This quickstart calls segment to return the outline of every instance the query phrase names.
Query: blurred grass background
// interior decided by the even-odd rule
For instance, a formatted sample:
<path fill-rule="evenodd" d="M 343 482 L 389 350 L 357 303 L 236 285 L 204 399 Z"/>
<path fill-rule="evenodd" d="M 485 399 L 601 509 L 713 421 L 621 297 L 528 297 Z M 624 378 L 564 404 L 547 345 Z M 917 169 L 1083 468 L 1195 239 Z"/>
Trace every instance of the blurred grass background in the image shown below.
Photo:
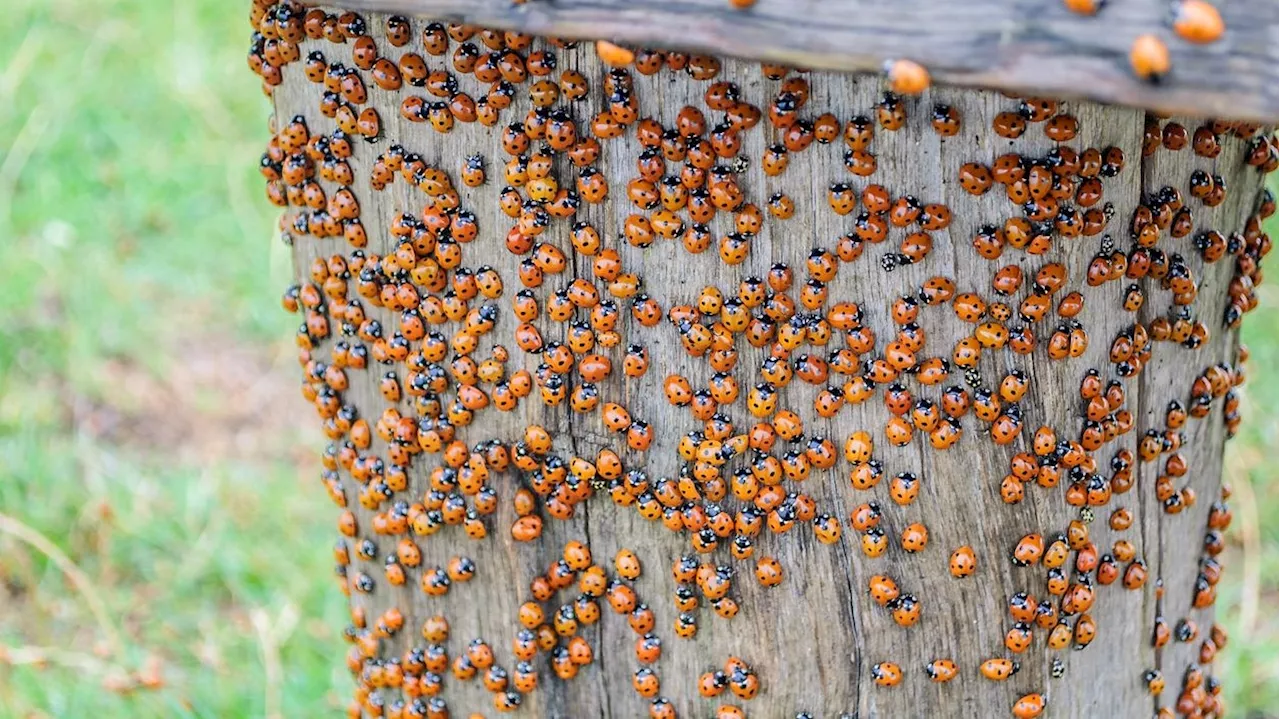
<path fill-rule="evenodd" d="M 291 277 L 288 252 L 275 237 L 275 209 L 265 202 L 255 164 L 267 136 L 268 105 L 246 63 L 248 2 L 121 0 L 6 0 L 0 27 L 0 448 L 0 511 L 44 535 L 86 574 L 88 586 L 76 587 L 43 553 L 0 531 L 0 644 L 17 666 L 0 666 L 0 716 L 223 717 L 333 715 L 344 705 L 351 685 L 343 665 L 345 600 L 331 580 L 334 508 L 320 488 L 314 451 L 323 441 L 299 396 L 291 336 L 297 320 L 279 309 L 279 295 Z M 126 691 L 138 671 L 164 679 L 160 691 Z M 112 633 L 119 636 L 119 652 L 110 654 Z"/>
<path fill-rule="evenodd" d="M 330 578 L 334 509 L 317 482 L 319 434 L 298 395 L 290 331 L 297 320 L 279 310 L 278 293 L 289 281 L 289 253 L 274 237 L 274 209 L 265 202 L 255 163 L 267 136 L 268 105 L 245 64 L 248 4 L 207 0 L 7 0 L 0 27 L 0 495 L 0 717 L 294 716 L 335 713 L 350 688 L 342 664 L 345 601 Z M 1277 299 L 1273 253 L 1259 309 L 1246 319 L 1245 338 L 1252 351 L 1242 433 L 1231 443 L 1227 471 L 1236 493 L 1228 570 L 1218 601 L 1233 641 L 1218 662 L 1235 716 L 1273 717 L 1277 706 Z M 161 680 L 158 691 L 134 685 Z"/>

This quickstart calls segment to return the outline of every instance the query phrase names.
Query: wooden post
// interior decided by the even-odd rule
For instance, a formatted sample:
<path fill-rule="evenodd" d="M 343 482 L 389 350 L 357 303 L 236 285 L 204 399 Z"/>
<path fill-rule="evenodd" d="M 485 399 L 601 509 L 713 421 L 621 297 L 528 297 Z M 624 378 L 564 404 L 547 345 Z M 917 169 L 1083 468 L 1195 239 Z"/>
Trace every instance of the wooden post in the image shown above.
<path fill-rule="evenodd" d="M 273 92 L 276 133 L 263 165 L 296 259 L 303 382 L 331 437 L 324 481 L 342 508 L 339 572 L 352 603 L 353 716 L 473 716 L 517 704 L 516 717 L 712 716 L 819 717 L 1026 716 L 1041 697 L 1051 717 L 1222 715 L 1208 676 L 1221 641 L 1212 606 L 1217 532 L 1227 520 L 1220 472 L 1243 358 L 1235 330 L 1270 246 L 1258 217 L 1275 209 L 1255 165 L 1275 164 L 1274 144 L 1250 126 L 1077 101 L 1020 100 L 994 91 L 935 87 L 918 97 L 891 97 L 880 76 L 779 69 L 780 80 L 750 60 L 642 52 L 630 66 L 609 71 L 592 45 L 448 28 L 425 18 L 255 6 L 258 67 Z M 543 648 L 529 661 L 537 689 L 521 692 L 521 620 L 531 615 Z M 1016 661 L 1018 673 L 1001 682 L 979 671 L 990 658 Z M 869 592 L 880 576 L 894 581 L 902 597 L 883 606 Z M 540 518 L 540 537 L 516 541 L 520 514 Z M 717 698 L 699 696 L 700 677 L 724 670 Z M 970 577 L 949 567 L 962 547 L 977 560 Z M 954 661 L 956 678 L 930 680 L 927 664 Z M 767 557 L 782 569 L 777 587 L 757 580 Z M 614 562 L 625 549 L 639 557 L 639 578 Z M 997 181 L 982 195 L 965 186 L 993 169 Z M 574 572 L 576 542 L 589 549 L 592 568 Z M 608 196 L 574 200 L 562 191 L 591 192 L 603 178 Z M 668 133 L 646 152 L 648 120 Z"/>

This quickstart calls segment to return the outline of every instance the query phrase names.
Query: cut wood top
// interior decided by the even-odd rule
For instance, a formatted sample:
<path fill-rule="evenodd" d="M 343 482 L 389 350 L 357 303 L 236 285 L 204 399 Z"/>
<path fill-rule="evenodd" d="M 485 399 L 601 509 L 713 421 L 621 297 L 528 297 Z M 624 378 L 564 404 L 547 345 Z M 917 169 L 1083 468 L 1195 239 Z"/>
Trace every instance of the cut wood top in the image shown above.
<path fill-rule="evenodd" d="M 1169 0 L 1110 0 L 1095 17 L 1073 13 L 1059 0 L 759 0 L 750 8 L 736 11 L 727 0 L 464 0 L 344 0 L 343 7 L 431 16 L 451 21 L 568 38 L 607 39 L 639 46 L 695 50 L 804 67 L 877 72 L 886 59 L 907 58 L 927 66 L 936 82 L 992 88 L 1008 92 L 1084 98 L 1152 110 L 1269 123 L 1277 117 L 1280 56 L 1277 49 L 1280 7 L 1272 0 L 1216 0 L 1228 30 L 1213 44 L 1195 45 L 1179 39 L 1171 30 Z M 1129 50 L 1135 38 L 1149 32 L 1167 41 L 1173 70 L 1159 85 L 1139 80 L 1130 69 Z"/>

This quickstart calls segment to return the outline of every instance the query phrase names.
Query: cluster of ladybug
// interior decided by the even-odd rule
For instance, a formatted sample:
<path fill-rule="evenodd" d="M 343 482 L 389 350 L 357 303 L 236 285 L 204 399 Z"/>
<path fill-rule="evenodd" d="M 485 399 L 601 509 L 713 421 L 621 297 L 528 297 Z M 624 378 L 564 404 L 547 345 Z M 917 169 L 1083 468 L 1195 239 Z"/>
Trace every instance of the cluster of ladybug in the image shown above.
<path fill-rule="evenodd" d="M 1031 486 L 1061 488 L 1079 515 L 1058 535 L 1026 534 L 1009 554 L 1015 566 L 1044 568 L 1046 599 L 1014 593 L 1004 649 L 1016 656 L 1030 649 L 1037 629 L 1050 649 L 1085 648 L 1099 632 L 1090 611 L 1098 588 L 1118 582 L 1131 591 L 1147 583 L 1147 566 L 1127 539 L 1104 549 L 1089 537 L 1093 513 L 1134 488 L 1136 464 L 1165 461 L 1154 492 L 1169 515 L 1195 504 L 1192 487 L 1175 485 L 1189 470 L 1180 452 L 1186 419 L 1205 417 L 1221 398 L 1229 434 L 1238 422 L 1238 365 L 1212 365 L 1167 409 L 1164 427 L 1113 453 L 1105 477 L 1095 453 L 1136 427 L 1123 380 L 1137 376 L 1151 359 L 1155 342 L 1178 342 L 1189 350 L 1211 338 L 1191 312 L 1199 287 L 1191 261 L 1156 246 L 1167 232 L 1175 240 L 1190 236 L 1205 265 L 1228 257 L 1236 264 L 1223 324 L 1233 328 L 1256 301 L 1261 259 L 1271 249 L 1260 220 L 1275 212 L 1274 198 L 1264 194 L 1242 233 L 1200 232 L 1181 188 L 1168 187 L 1143 199 L 1128 229 L 1132 245 L 1126 253 L 1107 234 L 1082 280 L 1090 287 L 1123 283 L 1122 310 L 1136 314 L 1157 285 L 1172 295 L 1168 315 L 1137 322 L 1114 338 L 1108 354 L 1112 378 L 1089 369 L 1079 386 L 1082 425 L 1072 432 L 1023 425 L 1029 377 L 1014 368 L 989 387 L 978 370 L 983 355 L 1037 351 L 1054 361 L 1083 357 L 1085 294 L 1072 290 L 1071 267 L 1051 260 L 1026 273 L 1021 260 L 1001 266 L 991 276 L 991 293 L 958 291 L 956 280 L 941 275 L 890 301 L 889 337 L 878 337 L 858 303 L 828 295 L 842 266 L 895 234 L 904 237 L 878 264 L 885 273 L 924 262 L 953 213 L 945 206 L 872 184 L 827 187 L 826 202 L 852 229 L 831 247 L 815 247 L 797 279 L 795 268 L 781 262 L 733 288 L 703 287 L 691 302 L 663 308 L 619 253 L 676 240 L 690 255 L 712 248 L 726 267 L 746 263 L 767 219 L 742 181 L 747 133 L 766 132 L 776 139 L 758 161 L 766 178 L 782 176 L 798 154 L 843 144 L 843 166 L 854 179 L 877 172 L 876 134 L 898 132 L 907 123 L 908 96 L 928 88 L 927 72 L 907 60 L 888 64 L 887 90 L 871 112 L 842 122 L 829 112 L 806 114 L 812 89 L 804 74 L 781 66 L 762 65 L 761 75 L 779 85 L 765 109 L 746 101 L 742 88 L 718 78 L 722 64 L 714 57 L 596 44 L 596 53 L 610 67 L 593 94 L 593 79 L 560 63 L 575 43 L 383 15 L 374 29 L 362 16 L 254 0 L 250 64 L 271 94 L 291 63 L 321 89 L 318 113 L 334 122 L 331 133 L 318 132 L 299 114 L 275 130 L 261 164 L 269 199 L 286 210 L 280 228 L 289 238 L 348 248 L 310 262 L 307 281 L 289 288 L 283 303 L 305 317 L 297 336 L 305 397 L 315 406 L 331 443 L 322 458 L 329 495 L 343 508 L 335 554 L 344 591 L 370 594 L 383 582 L 438 598 L 477 573 L 477 562 L 461 553 L 433 567 L 421 545 L 446 526 L 484 540 L 500 511 L 513 510 L 509 534 L 517 543 L 543 538 L 546 519 L 571 520 L 578 505 L 600 494 L 688 538 L 692 552 L 673 563 L 675 637 L 694 638 L 704 599 L 723 620 L 738 614 L 733 568 L 709 557 L 724 547 L 738 561 L 753 561 L 755 579 L 765 588 L 784 582 L 784 566 L 756 550 L 757 539 L 807 525 L 821 544 L 840 543 L 846 526 L 868 559 L 890 547 L 881 504 L 869 499 L 843 517 L 800 489 L 810 475 L 833 470 L 843 458 L 855 493 L 870 492 L 885 478 L 872 432 L 855 430 L 839 445 L 784 405 L 793 378 L 813 387 L 818 419 L 880 397 L 888 413 L 882 436 L 891 447 L 905 447 L 921 434 L 944 452 L 961 441 L 969 414 L 995 445 L 1028 447 L 1012 456 L 999 495 L 1017 505 Z M 511 672 L 496 662 L 493 649 L 479 638 L 449 660 L 449 621 L 435 615 L 423 623 L 424 645 L 391 656 L 406 616 L 393 605 L 372 621 L 353 603 L 348 666 L 358 681 L 352 716 L 448 717 L 442 693 L 446 673 L 465 683 L 479 677 L 498 711 L 514 710 L 540 681 L 535 661 L 540 654 L 560 680 L 570 680 L 595 660 L 582 629 L 600 620 L 602 598 L 636 633 L 634 687 L 657 719 L 676 715 L 654 667 L 662 653 L 654 612 L 637 596 L 640 562 L 632 550 L 620 550 L 612 572 L 593 561 L 589 546 L 565 542 L 559 557 L 529 583 L 530 600 L 519 606 Z M 1060 243 L 1103 234 L 1116 214 L 1103 190 L 1127 165 L 1119 147 L 1075 149 L 1063 144 L 1041 156 L 1002 154 L 989 164 L 974 161 L 960 167 L 957 184 L 974 197 L 1001 187 L 1016 212 L 1001 224 L 981 225 L 971 248 L 986 261 L 1010 251 L 1039 258 Z M 466 267 L 466 245 L 498 234 L 462 203 L 488 184 L 491 160 L 471 154 L 457 168 L 445 170 L 397 143 L 372 155 L 388 129 L 371 98 L 397 98 L 399 120 L 445 135 L 460 123 L 491 127 L 506 155 L 497 211 L 512 221 L 502 241 L 515 263 Z M 711 380 L 703 386 L 673 370 L 661 384 L 666 399 L 700 426 L 674 443 L 681 469 L 675 478 L 652 478 L 641 467 L 659 429 L 631 412 L 625 395 L 601 395 L 621 382 L 637 382 L 651 371 L 647 346 L 636 340 L 673 339 L 695 363 L 706 362 Z M 564 456 L 563 443 L 550 429 L 529 423 L 517 437 L 477 436 L 477 417 L 491 411 L 515 413 L 531 395 L 542 406 L 595 417 L 616 443 L 590 457 Z M 1268 172 L 1277 165 L 1276 141 L 1253 125 L 1209 121 L 1193 133 L 1174 122 L 1148 121 L 1143 154 L 1192 148 L 1201 157 L 1217 157 L 1221 137 L 1249 142 L 1245 161 Z M 669 127 L 642 115 L 634 75 L 683 72 L 706 85 L 701 107 L 680 107 Z M 1038 124 L 1054 144 L 1074 140 L 1078 121 L 1049 98 L 1024 98 L 1015 110 L 997 114 L 991 131 L 1009 141 Z M 599 166 L 610 140 L 632 135 L 642 149 L 624 189 L 631 211 L 610 232 L 592 205 L 625 208 Z M 1220 572 L 1221 531 L 1231 519 L 1224 500 L 1211 511 L 1194 608 L 1210 606 Z M 734 656 L 696 683 L 708 699 L 729 692 L 739 703 L 760 692 L 760 677 Z M 921 599 L 885 573 L 867 581 L 871 599 L 903 627 L 916 625 Z M 919 322 L 923 308 L 948 306 L 965 329 L 948 357 L 926 356 L 926 330 Z M 1160 714 L 1221 715 L 1217 684 L 1192 668 L 1184 678 L 1183 696 Z M 360 200 L 403 183 L 422 211 L 397 210 L 367 228 Z M 914 505 L 924 478 L 902 471 L 886 480 L 889 500 L 902 509 Z M 1227 197 L 1224 179 L 1199 170 L 1186 193 L 1213 208 Z M 930 126 L 943 139 L 959 135 L 964 119 L 955 107 L 934 105 Z M 925 522 L 906 523 L 896 539 L 906 553 L 922 552 L 930 540 Z M 962 545 L 949 553 L 949 573 L 958 580 L 978 571 L 977 553 Z M 1199 635 L 1185 616 L 1173 630 L 1158 617 L 1153 642 L 1192 641 Z M 1001 682 L 1019 671 L 1015 659 L 995 656 L 977 667 L 979 675 Z M 1039 716 L 1047 705 L 1043 692 L 1019 698 L 1011 712 L 1021 719 Z M 792 218 L 797 204 L 782 191 L 763 205 L 774 221 Z M 896 686 L 904 677 L 897 663 L 883 661 L 871 671 L 876 686 Z M 952 659 L 930 661 L 927 677 L 945 683 L 962 673 Z M 368 386 L 384 399 L 381 413 L 343 397 Z M 1210 663 L 1226 636 L 1215 626 L 1200 653 Z M 1127 530 L 1134 514 L 1122 506 L 1110 512 L 1109 529 Z M 740 351 L 764 358 L 754 370 L 739 367 Z M 1164 686 L 1157 669 L 1143 676 L 1154 695 Z M 742 707 L 725 703 L 717 719 L 743 716 Z M 599 106 L 595 115 L 578 118 L 576 107 Z M 549 612 L 563 589 L 574 597 Z"/>

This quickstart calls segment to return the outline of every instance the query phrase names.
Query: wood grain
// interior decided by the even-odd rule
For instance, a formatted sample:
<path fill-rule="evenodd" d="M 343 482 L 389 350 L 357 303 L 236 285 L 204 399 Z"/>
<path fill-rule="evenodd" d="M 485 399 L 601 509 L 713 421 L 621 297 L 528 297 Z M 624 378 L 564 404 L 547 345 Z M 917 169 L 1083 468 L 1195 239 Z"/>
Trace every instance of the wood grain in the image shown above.
<path fill-rule="evenodd" d="M 876 132 L 877 181 L 894 193 L 949 205 L 955 217 L 924 262 L 885 273 L 877 260 L 901 241 L 902 229 L 843 268 L 828 286 L 831 301 L 857 301 L 881 339 L 892 336 L 891 303 L 936 274 L 955 278 L 958 290 L 988 294 L 994 269 L 1012 262 L 1031 276 L 1049 260 L 1064 264 L 1086 303 L 1079 318 L 1091 337 L 1082 357 L 1051 362 L 1043 347 L 1052 326 L 1037 329 L 1041 347 L 1030 357 L 988 352 L 978 371 L 989 386 L 1015 368 L 1030 376 L 1022 439 L 1007 448 L 995 447 L 972 415 L 963 419 L 964 439 L 948 452 L 934 451 L 922 437 L 899 449 L 882 440 L 888 413 L 879 396 L 823 421 L 810 408 L 816 388 L 797 381 L 784 388 L 781 404 L 806 418 L 806 432 L 841 444 L 856 429 L 872 433 L 886 481 L 871 491 L 852 490 L 845 461 L 795 486 L 847 525 L 841 542 L 822 546 L 804 525 L 782 535 L 761 534 L 756 552 L 776 556 L 787 573 L 782 586 L 767 590 L 752 578 L 752 562 L 734 562 L 723 548 L 704 559 L 734 566 L 733 593 L 743 611 L 729 621 L 702 607 L 696 640 L 675 637 L 671 563 L 690 551 L 688 539 L 596 495 L 568 522 L 551 521 L 538 543 L 513 542 L 511 496 L 522 481 L 513 470 L 491 481 L 502 501 L 484 542 L 469 540 L 455 526 L 420 541 L 427 568 L 467 555 L 479 565 L 476 577 L 436 599 L 419 592 L 415 572 L 404 587 L 388 587 L 378 562 L 354 561 L 351 569 L 377 578 L 376 591 L 351 597 L 372 621 L 391 605 L 404 610 L 407 628 L 385 644 L 384 657 L 423 643 L 418 631 L 424 619 L 441 614 L 451 622 L 450 657 L 482 637 L 509 671 L 517 608 L 568 540 L 584 541 L 606 568 L 621 547 L 635 549 L 645 567 L 635 591 L 657 614 L 662 690 L 683 717 L 703 717 L 735 698 L 700 699 L 694 682 L 733 654 L 749 661 L 761 677 L 761 696 L 743 705 L 751 716 L 783 717 L 806 711 L 817 717 L 1006 716 L 1017 698 L 1034 690 L 1049 697 L 1049 717 L 1148 716 L 1155 705 L 1140 677 L 1145 669 L 1162 667 L 1170 683 L 1159 705 L 1173 703 L 1183 668 L 1194 661 L 1198 642 L 1151 648 L 1154 616 L 1193 616 L 1206 633 L 1213 610 L 1190 610 L 1204 521 L 1220 482 L 1223 433 L 1219 411 L 1188 426 L 1186 456 L 1200 503 L 1179 515 L 1165 515 L 1151 492 L 1157 465 L 1144 465 L 1136 487 L 1099 510 L 1090 532 L 1101 549 L 1120 537 L 1134 542 L 1153 575 L 1140 592 L 1102 586 L 1093 613 L 1103 633 L 1086 651 L 1049 651 L 1040 630 L 1013 680 L 991 683 L 976 672 L 982 659 L 1004 655 L 1008 597 L 1019 590 L 1044 598 L 1044 568 L 1011 566 L 1008 553 L 1026 532 L 1054 535 L 1078 515 L 1056 490 L 1028 486 L 1026 502 L 1006 506 L 998 492 L 1013 452 L 1028 449 L 1032 429 L 1046 423 L 1068 436 L 1080 429 L 1079 382 L 1089 367 L 1108 373 L 1107 349 L 1116 333 L 1169 311 L 1169 293 L 1146 279 L 1147 303 L 1137 316 L 1118 310 L 1125 281 L 1086 288 L 1083 275 L 1102 238 L 1056 239 L 1052 251 L 1037 257 L 1010 248 L 996 263 L 980 258 L 969 245 L 974 230 L 1014 212 L 1000 188 L 978 198 L 959 189 L 958 167 L 1013 151 L 1039 157 L 1056 147 L 1035 124 L 1016 142 L 995 137 L 988 129 L 994 115 L 1017 105 L 997 92 L 940 87 L 908 103 L 908 126 L 897 132 Z M 718 3 L 474 3 L 378 0 L 379 8 L 432 10 L 475 22 L 569 35 L 606 34 L 646 44 L 686 27 L 680 41 L 732 53 L 840 67 L 865 67 L 909 33 L 920 53 L 936 52 L 942 79 L 1063 92 L 1070 88 L 1039 85 L 1008 62 L 1027 52 L 1031 38 L 1053 38 L 1055 53 L 1032 53 L 1047 58 L 1101 88 L 1090 95 L 1139 104 L 1174 98 L 1208 112 L 1258 89 L 1225 82 L 1211 91 L 1175 83 L 1153 95 L 1097 61 L 1111 43 L 1053 5 L 900 2 L 901 14 L 877 19 L 875 32 L 834 9 L 861 7 L 857 2 L 794 4 L 786 16 L 808 18 L 802 26 L 783 25 L 783 4 L 762 0 L 752 12 L 729 16 Z M 852 226 L 825 203 L 826 187 L 837 180 L 865 187 L 843 167 L 841 141 L 793 154 L 786 174 L 768 178 L 758 160 L 777 132 L 763 125 L 743 135 L 741 186 L 761 208 L 774 192 L 785 192 L 796 202 L 796 217 L 783 223 L 768 215 L 747 263 L 728 268 L 712 250 L 693 256 L 669 240 L 642 250 L 615 239 L 631 207 L 624 192 L 640 148 L 633 132 L 604 143 L 599 167 L 613 188 L 607 202 L 582 207 L 576 219 L 593 223 L 663 308 L 693 301 L 705 284 L 733 291 L 740 280 L 783 262 L 796 268 L 798 285 L 811 247 L 829 247 Z M 495 267 L 506 283 L 502 317 L 486 343 L 513 348 L 509 370 L 537 368 L 538 359 L 515 350 L 510 302 L 520 260 L 502 245 L 512 221 L 495 210 L 505 156 L 498 131 L 460 122 L 447 137 L 400 117 L 399 96 L 369 84 L 370 102 L 382 116 L 386 138 L 379 144 L 354 143 L 355 192 L 374 253 L 393 250 L 386 228 L 399 212 L 419 212 L 426 197 L 400 180 L 378 193 L 366 182 L 375 156 L 394 142 L 449 173 L 482 232 L 464 251 L 464 267 Z M 1210 210 L 1193 199 L 1197 229 L 1239 230 L 1251 212 L 1261 176 L 1242 162 L 1244 142 L 1223 136 L 1224 152 L 1215 162 L 1182 150 L 1142 158 L 1143 112 L 1080 101 L 1060 106 L 1080 120 L 1074 149 L 1119 147 L 1127 159 L 1125 170 L 1103 184 L 1116 213 L 1106 232 L 1128 249 L 1128 219 L 1143 196 L 1168 184 L 1184 190 L 1193 167 L 1222 173 L 1230 189 L 1227 202 Z M 1125 383 L 1138 428 L 1095 452 L 1102 467 L 1121 446 L 1133 449 L 1145 429 L 1161 427 L 1168 400 L 1186 398 L 1193 377 L 1213 362 L 1235 360 L 1235 334 L 1219 329 L 1231 264 L 1204 265 L 1187 238 L 1161 245 L 1182 254 L 1201 280 L 1195 312 L 1213 329 L 1210 341 L 1196 351 L 1161 343 L 1144 374 Z M 678 440 L 701 425 L 663 399 L 662 379 L 674 371 L 705 387 L 711 369 L 686 354 L 671 324 L 643 328 L 624 311 L 619 332 L 649 349 L 653 369 L 638 381 L 614 373 L 600 388 L 603 401 L 620 401 L 658 430 L 652 448 L 642 455 L 620 449 L 626 461 L 656 478 L 679 474 Z M 603 601 L 603 620 L 583 630 L 597 657 L 573 682 L 558 681 L 539 657 L 540 683 L 514 717 L 639 717 L 649 705 L 631 689 L 634 633 Z M 557 454 L 587 457 L 620 444 L 595 415 L 541 405 L 534 392 L 513 414 L 486 411 L 459 434 L 469 445 L 491 437 L 513 442 L 531 422 L 553 431 Z M 883 89 L 874 77 L 813 71 L 810 104 L 842 119 L 873 111 Z M 685 104 L 702 105 L 703 82 L 666 72 L 650 77 L 633 73 L 640 114 L 670 125 Z M 307 81 L 295 63 L 273 95 L 278 119 L 303 115 L 314 132 L 332 127 L 316 109 L 324 88 Z M 924 602 L 921 622 L 904 630 L 867 596 L 870 575 L 887 573 Z M 971 57 L 959 41 L 978 11 L 1042 19 Z M 878 560 L 865 556 L 847 518 L 854 505 L 873 499 L 882 505 L 891 548 Z M 972 329 L 945 306 L 921 308 L 930 356 L 943 356 Z M 582 125 L 604 105 L 599 87 L 605 72 L 590 46 L 558 52 L 561 69 L 579 68 L 593 87 L 575 113 Z M 777 88 L 752 63 L 725 59 L 719 79 L 735 82 L 746 99 L 765 108 Z M 454 716 L 492 712 L 491 696 L 479 682 L 446 678 L 444 695 Z M 386 405 L 376 386 L 384 370 L 371 365 L 343 396 L 372 422 Z M 293 248 L 300 282 L 314 258 L 350 252 L 341 240 L 297 237 Z M 1239 13 L 1263 12 L 1261 5 L 1234 2 L 1225 9 L 1234 29 L 1224 48 L 1242 52 L 1263 22 L 1242 27 Z M 903 470 L 921 477 L 920 499 L 902 508 L 888 499 L 885 482 Z M 933 103 L 949 103 L 964 115 L 961 135 L 941 139 L 928 125 Z M 967 543 L 978 555 L 978 575 L 956 580 L 946 570 L 951 550 Z M 471 190 L 455 179 L 465 158 L 477 152 L 486 158 L 489 183 Z M 911 521 L 928 525 L 930 546 L 915 555 L 902 551 L 896 536 Z M 931 684 L 922 666 L 936 657 L 956 660 L 962 674 L 950 684 Z M 1155 3 L 1117 3 L 1097 22 L 1119 35 L 1134 5 L 1155 13 Z M 906 676 L 898 688 L 876 687 L 870 667 L 885 660 L 900 663 Z M 739 380 L 746 391 L 765 354 L 740 341 Z M 1111 532 L 1105 516 L 1118 505 L 1132 508 L 1140 520 L 1127 532 Z M 540 238 L 572 255 L 568 222 L 557 221 Z M 349 63 L 350 47 L 307 41 L 301 48 Z M 383 17 L 367 16 L 380 51 L 394 60 L 402 52 L 385 42 Z M 413 466 L 409 501 L 426 491 L 430 461 Z M 395 543 L 366 530 L 374 514 L 352 502 L 362 529 L 386 553 Z M 527 95 L 519 91 L 498 129 L 529 111 Z M 723 409 L 742 428 L 753 422 L 740 403 Z M 732 217 L 719 212 L 711 227 L 715 238 L 732 229 Z M 590 258 L 575 257 L 569 272 L 590 279 Z M 478 97 L 485 91 L 473 77 L 459 75 L 461 89 Z M 539 298 L 570 283 L 569 275 L 549 279 Z M 392 313 L 366 305 L 388 328 L 396 325 Z M 932 8 L 915 33 L 906 17 Z M 548 339 L 563 330 L 543 317 L 541 328 Z M 573 170 L 560 158 L 555 173 L 567 183 Z M 1065 662 L 1065 678 L 1052 678 L 1053 660 Z M 1274 35 L 1258 52 L 1275 60 Z M 361 487 L 343 472 L 350 499 Z M 547 609 L 574 598 L 567 589 Z M 1246 72 L 1231 78 L 1261 84 Z M 834 46 L 859 50 L 827 55 Z M 414 17 L 415 38 L 426 20 Z"/>
<path fill-rule="evenodd" d="M 1204 47 L 1181 41 L 1169 29 L 1168 0 L 1113 0 L 1095 17 L 1070 13 L 1059 0 L 761 0 L 746 11 L 734 11 L 725 0 L 528 0 L 349 0 L 353 9 L 424 15 L 483 26 L 580 39 L 608 38 L 637 46 L 691 50 L 812 68 L 878 72 L 886 59 L 909 58 L 926 65 L 937 82 L 1015 92 L 1087 99 L 1163 112 L 1273 123 L 1277 115 L 1280 57 L 1278 8 L 1265 0 L 1217 1 L 1228 29 L 1221 41 Z M 1150 32 L 1167 39 L 1174 70 L 1157 86 L 1139 80 L 1129 68 L 1129 49 L 1135 37 Z"/>

